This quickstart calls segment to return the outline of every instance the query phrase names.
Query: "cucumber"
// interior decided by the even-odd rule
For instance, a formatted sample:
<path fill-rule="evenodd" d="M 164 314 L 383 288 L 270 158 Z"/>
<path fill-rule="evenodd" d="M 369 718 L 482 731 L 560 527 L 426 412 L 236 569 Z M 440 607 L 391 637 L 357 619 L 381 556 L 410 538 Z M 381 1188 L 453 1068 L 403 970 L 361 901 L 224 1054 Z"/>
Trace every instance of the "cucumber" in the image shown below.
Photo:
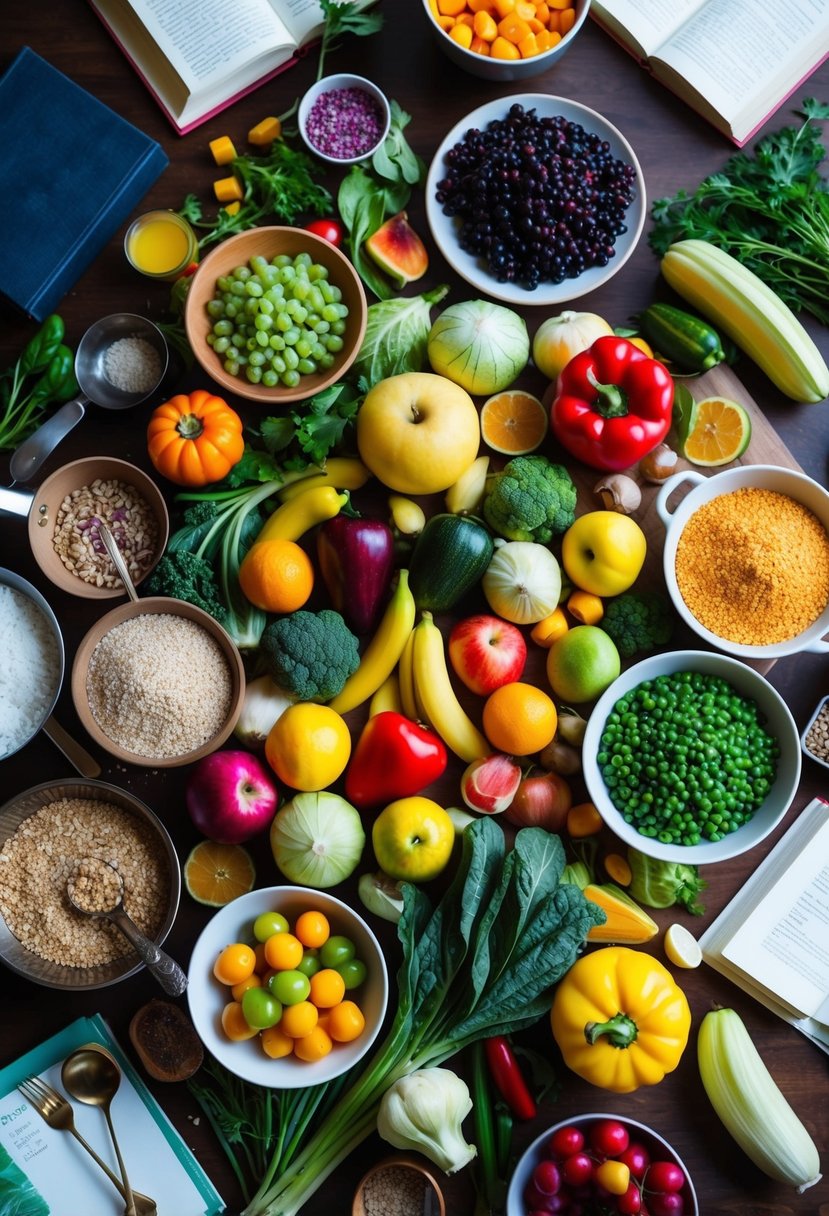
<path fill-rule="evenodd" d="M 492 558 L 494 551 L 493 537 L 485 525 L 473 517 L 442 513 L 429 518 L 415 545 L 409 565 L 409 584 L 419 609 L 438 613 L 448 611 L 473 587 L 480 581 Z"/>
<path fill-rule="evenodd" d="M 710 369 L 724 360 L 725 356 L 720 337 L 716 330 L 704 320 L 671 305 L 663 303 L 650 304 L 640 315 L 639 322 L 642 334 L 658 355 L 675 364 L 679 371 L 687 373 L 700 373 Z"/>

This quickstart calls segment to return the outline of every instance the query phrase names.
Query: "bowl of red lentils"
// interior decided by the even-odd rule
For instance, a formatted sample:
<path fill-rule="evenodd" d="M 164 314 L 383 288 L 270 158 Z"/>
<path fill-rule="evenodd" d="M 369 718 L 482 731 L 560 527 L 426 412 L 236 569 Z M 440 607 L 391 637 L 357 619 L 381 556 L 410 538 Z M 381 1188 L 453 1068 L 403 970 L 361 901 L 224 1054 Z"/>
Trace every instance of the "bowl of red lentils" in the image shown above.
<path fill-rule="evenodd" d="M 525 80 L 542 73 L 554 66 L 573 44 L 588 15 L 591 0 L 423 0 L 427 18 L 441 49 L 453 63 L 471 74 L 484 79 L 504 82 Z"/>
<path fill-rule="evenodd" d="M 654 506 L 666 530 L 662 565 L 668 591 L 680 618 L 707 643 L 736 657 L 754 660 L 775 660 L 802 651 L 829 654 L 829 572 L 829 492 L 799 470 L 767 465 L 734 467 L 709 477 L 690 469 L 675 474 L 662 485 Z M 682 487 L 687 491 L 679 502 L 674 497 Z"/>
<path fill-rule="evenodd" d="M 73 778 L 39 784 L 13 797 L 0 808 L 0 960 L 13 971 L 37 983 L 55 989 L 89 990 L 110 986 L 137 972 L 144 965 L 119 930 L 102 918 L 88 917 L 71 908 L 66 889 L 81 862 L 91 858 L 115 867 L 122 880 L 124 908 L 148 938 L 161 946 L 172 928 L 180 898 L 180 869 L 172 839 L 153 811 L 134 795 L 103 781 Z"/>
<path fill-rule="evenodd" d="M 76 652 L 71 673 L 71 692 L 76 711 L 87 732 L 100 747 L 123 762 L 151 768 L 175 767 L 193 763 L 220 747 L 231 734 L 241 711 L 245 688 L 245 673 L 240 653 L 229 635 L 213 617 L 194 605 L 168 597 L 151 597 L 122 605 L 106 614 L 87 632 Z"/>

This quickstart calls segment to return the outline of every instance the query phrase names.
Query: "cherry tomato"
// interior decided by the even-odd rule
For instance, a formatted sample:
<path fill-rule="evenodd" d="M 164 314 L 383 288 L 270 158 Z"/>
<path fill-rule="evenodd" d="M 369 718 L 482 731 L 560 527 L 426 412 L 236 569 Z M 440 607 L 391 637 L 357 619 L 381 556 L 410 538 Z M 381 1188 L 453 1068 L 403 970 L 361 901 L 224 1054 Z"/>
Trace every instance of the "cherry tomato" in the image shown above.
<path fill-rule="evenodd" d="M 326 1030 L 317 1024 L 308 1035 L 294 1040 L 293 1045 L 294 1054 L 300 1059 L 307 1062 L 315 1062 L 325 1057 L 333 1049 L 333 1043 Z"/>
<path fill-rule="evenodd" d="M 269 966 L 276 970 L 295 970 L 302 960 L 304 951 L 301 942 L 293 935 L 287 932 L 278 932 L 269 937 L 265 943 L 264 953 Z"/>
<path fill-rule="evenodd" d="M 344 235 L 344 229 L 342 224 L 338 221 L 332 218 L 313 220 L 312 222 L 305 226 L 306 230 L 316 235 L 338 247 L 341 245 Z"/>
<path fill-rule="evenodd" d="M 642 1180 L 650 1163 L 650 1155 L 644 1146 L 633 1141 L 624 1152 L 618 1154 L 617 1159 L 628 1166 L 633 1178 Z"/>
<path fill-rule="evenodd" d="M 311 987 L 311 982 L 307 976 L 298 970 L 286 970 L 275 972 L 268 982 L 268 989 L 278 1001 L 287 1006 L 295 1005 L 307 1000 Z"/>
<path fill-rule="evenodd" d="M 561 1164 L 561 1171 L 563 1179 L 571 1186 L 579 1187 L 591 1180 L 593 1173 L 593 1161 L 587 1153 L 577 1152 L 567 1157 Z"/>
<path fill-rule="evenodd" d="M 342 1001 L 346 991 L 343 977 L 335 970 L 328 968 L 318 971 L 310 980 L 310 999 L 318 1008 L 331 1008 L 338 1004 Z"/>
<path fill-rule="evenodd" d="M 625 1193 L 619 1196 L 616 1202 L 617 1211 L 623 1216 L 638 1216 L 642 1209 L 642 1199 L 640 1190 L 638 1185 L 635 1181 L 631 1181 Z"/>
<path fill-rule="evenodd" d="M 240 983 L 253 974 L 256 960 L 255 953 L 251 947 L 243 943 L 232 943 L 223 949 L 216 960 L 213 969 L 213 974 L 220 982 L 229 986 L 233 986 Z"/>
<path fill-rule="evenodd" d="M 299 915 L 294 927 L 294 934 L 306 948 L 318 948 L 323 945 L 330 935 L 330 926 L 328 920 L 321 912 L 310 910 Z"/>
<path fill-rule="evenodd" d="M 607 1157 L 615 1157 L 629 1147 L 629 1134 L 624 1124 L 616 1120 L 607 1119 L 596 1123 L 591 1129 L 589 1134 L 590 1144 L 597 1153 Z"/>
<path fill-rule="evenodd" d="M 581 1151 L 584 1146 L 585 1139 L 581 1130 L 573 1125 L 568 1125 L 557 1130 L 550 1139 L 549 1150 L 554 1157 L 564 1158 Z"/>
<path fill-rule="evenodd" d="M 351 990 L 358 987 L 365 981 L 367 974 L 367 969 L 365 964 L 362 960 L 356 959 L 352 959 L 335 967 L 335 970 L 340 974 L 344 981 L 346 990 Z"/>
<path fill-rule="evenodd" d="M 667 1193 L 649 1194 L 647 1198 L 648 1211 L 651 1216 L 683 1216 L 684 1208 L 684 1202 L 681 1194 L 675 1192 Z"/>
<path fill-rule="evenodd" d="M 673 1193 L 681 1191 L 685 1184 L 685 1176 L 682 1170 L 673 1162 L 661 1160 L 652 1163 L 647 1173 L 646 1180 L 646 1189 L 659 1193 Z"/>
<path fill-rule="evenodd" d="M 558 1167 L 552 1160 L 541 1160 L 533 1171 L 532 1178 L 533 1184 L 542 1195 L 547 1196 L 555 1195 L 559 1191 L 561 1184 L 561 1175 Z"/>
<path fill-rule="evenodd" d="M 296 969 L 309 977 L 313 976 L 320 968 L 319 952 L 317 948 L 306 948 L 302 958 Z"/>
<path fill-rule="evenodd" d="M 354 958 L 356 954 L 356 948 L 351 940 L 341 935 L 331 935 L 320 949 L 319 958 L 324 968 L 336 968 Z"/>
<path fill-rule="evenodd" d="M 359 1007 L 353 1001 L 345 1000 L 330 1010 L 328 1025 L 328 1031 L 332 1039 L 338 1042 L 350 1042 L 359 1037 L 365 1027 L 365 1019 Z"/>

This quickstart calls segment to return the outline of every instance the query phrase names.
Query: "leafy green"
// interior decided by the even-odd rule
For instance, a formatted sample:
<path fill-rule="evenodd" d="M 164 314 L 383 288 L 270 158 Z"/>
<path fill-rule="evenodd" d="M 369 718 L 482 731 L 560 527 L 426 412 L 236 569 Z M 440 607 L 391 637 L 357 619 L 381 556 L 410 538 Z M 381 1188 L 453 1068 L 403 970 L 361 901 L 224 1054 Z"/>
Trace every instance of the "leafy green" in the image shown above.
<path fill-rule="evenodd" d="M 632 879 L 628 892 L 632 898 L 649 907 L 664 908 L 680 905 L 693 915 L 702 915 L 705 909 L 698 901 L 699 894 L 707 885 L 706 881 L 700 878 L 698 868 L 686 863 L 670 862 L 650 857 L 629 846 L 627 854 L 632 873 Z"/>
<path fill-rule="evenodd" d="M 379 178 L 391 183 L 404 182 L 411 186 L 419 185 L 424 180 L 426 172 L 425 162 L 410 147 L 403 133 L 411 120 L 411 115 L 404 111 L 394 99 L 390 101 L 390 127 L 388 136 L 372 156 L 371 165 L 374 172 Z"/>
<path fill-rule="evenodd" d="M 352 370 L 362 377 L 369 388 L 385 378 L 402 373 L 422 371 L 426 365 L 427 340 L 431 325 L 430 308 L 444 298 L 449 289 L 444 284 L 429 292 L 413 297 L 400 297 L 371 304 L 368 309 L 365 337 Z"/>
<path fill-rule="evenodd" d="M 49 404 L 67 401 L 78 394 L 79 390 L 74 371 L 74 353 L 63 343 L 64 323 L 60 316 L 54 314 L 47 317 L 23 349 L 15 363 L 0 375 L 0 450 L 13 450 L 41 424 Z"/>
<path fill-rule="evenodd" d="M 373 10 L 377 0 L 329 0 L 319 0 L 326 19 L 320 45 L 316 80 L 322 79 L 325 60 L 328 54 L 338 49 L 343 38 L 348 35 L 357 36 L 366 36 L 380 31 L 383 25 L 383 15 Z"/>
<path fill-rule="evenodd" d="M 744 150 L 730 157 L 721 171 L 708 177 L 690 194 L 681 189 L 674 197 L 658 199 L 652 206 L 653 225 L 648 243 L 661 256 L 673 242 L 690 237 L 706 240 L 731 254 L 768 284 L 794 311 L 806 310 L 829 325 L 829 195 L 820 167 L 826 155 L 818 123 L 829 118 L 829 105 L 807 98 L 798 112 L 805 119 L 800 127 L 787 127 L 761 138 L 750 154 Z"/>
<path fill-rule="evenodd" d="M 532 1025 L 549 1011 L 552 986 L 566 973 L 583 946 L 590 928 L 603 920 L 603 913 L 573 885 L 560 883 L 565 855 L 560 839 L 536 827 L 518 831 L 513 850 L 507 854 L 503 830 L 488 817 L 475 821 L 463 834 L 463 852 L 457 872 L 439 903 L 433 907 L 424 891 L 404 883 L 404 910 L 397 929 L 404 956 L 397 976 L 398 1006 L 388 1037 L 287 1170 L 273 1169 L 242 1216 L 293 1216 L 352 1149 L 374 1130 L 380 1099 L 390 1085 L 420 1068 L 436 1066 L 484 1036 L 509 1033 Z"/>

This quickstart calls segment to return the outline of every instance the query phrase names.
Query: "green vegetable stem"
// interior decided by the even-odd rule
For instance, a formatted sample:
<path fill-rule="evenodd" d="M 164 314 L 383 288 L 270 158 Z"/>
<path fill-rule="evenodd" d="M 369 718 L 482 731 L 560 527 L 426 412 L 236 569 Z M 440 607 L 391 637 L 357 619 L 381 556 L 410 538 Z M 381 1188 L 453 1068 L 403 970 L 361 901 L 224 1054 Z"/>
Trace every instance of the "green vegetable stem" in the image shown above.
<path fill-rule="evenodd" d="M 0 450 L 14 450 L 39 424 L 48 404 L 68 401 L 80 391 L 74 372 L 74 355 L 71 349 L 63 344 L 64 324 L 60 316 L 52 315 L 46 319 L 24 348 L 15 364 L 0 377 Z"/>
<path fill-rule="evenodd" d="M 329 53 L 338 49 L 343 37 L 348 35 L 366 36 L 380 31 L 383 25 L 383 15 L 374 10 L 378 0 L 320 0 L 325 19 L 320 45 L 316 80 L 322 79 L 325 61 Z"/>

